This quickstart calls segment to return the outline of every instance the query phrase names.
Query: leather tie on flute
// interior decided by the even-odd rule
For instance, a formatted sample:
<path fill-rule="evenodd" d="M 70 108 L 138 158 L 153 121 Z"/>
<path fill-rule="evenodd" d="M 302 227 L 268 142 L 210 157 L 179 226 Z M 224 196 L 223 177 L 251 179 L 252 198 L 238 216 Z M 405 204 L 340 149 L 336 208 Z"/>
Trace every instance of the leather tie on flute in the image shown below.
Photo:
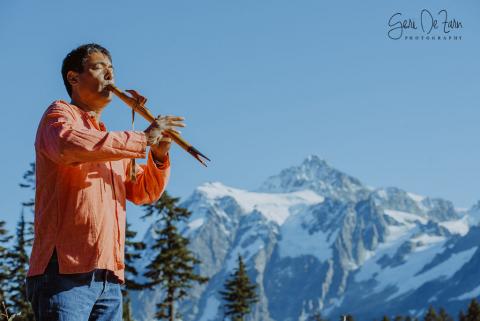
<path fill-rule="evenodd" d="M 107 88 L 111 91 L 124 102 L 136 112 L 146 119 L 148 122 L 152 123 L 156 119 L 146 106 L 138 104 L 137 100 L 127 95 L 114 85 L 110 84 Z M 195 158 L 203 165 L 207 167 L 205 161 L 210 161 L 210 159 L 195 148 L 186 141 L 178 134 L 170 130 L 165 130 L 170 138 L 181 147 Z"/>

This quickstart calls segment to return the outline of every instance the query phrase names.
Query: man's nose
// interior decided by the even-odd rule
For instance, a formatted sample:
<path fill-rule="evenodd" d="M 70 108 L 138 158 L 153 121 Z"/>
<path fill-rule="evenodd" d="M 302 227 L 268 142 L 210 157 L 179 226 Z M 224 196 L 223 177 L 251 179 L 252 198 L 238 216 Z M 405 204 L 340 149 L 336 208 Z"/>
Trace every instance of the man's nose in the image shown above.
<path fill-rule="evenodd" d="M 114 77 L 113 72 L 112 70 L 107 68 L 104 75 L 104 79 L 107 80 L 112 80 Z"/>

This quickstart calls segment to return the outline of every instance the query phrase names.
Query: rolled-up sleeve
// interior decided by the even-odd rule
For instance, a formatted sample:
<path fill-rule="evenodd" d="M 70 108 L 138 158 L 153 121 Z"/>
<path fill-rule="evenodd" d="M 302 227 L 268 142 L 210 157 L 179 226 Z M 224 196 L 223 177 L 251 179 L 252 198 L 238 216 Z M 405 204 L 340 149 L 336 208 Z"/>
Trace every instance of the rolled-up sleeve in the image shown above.
<path fill-rule="evenodd" d="M 151 150 L 148 155 L 147 164 L 136 165 L 136 178 L 135 183 L 129 180 L 125 183 L 127 199 L 137 205 L 154 203 L 160 198 L 166 187 L 170 174 L 170 161 L 168 157 L 167 160 L 162 166 L 157 166 L 153 160 L 153 156 Z"/>
<path fill-rule="evenodd" d="M 42 127 L 37 138 L 36 148 L 43 153 L 54 162 L 69 165 L 74 165 L 80 163 L 98 161 L 113 161 L 128 158 L 145 158 L 147 142 L 145 134 L 140 131 L 113 131 L 109 132 L 85 128 L 77 124 L 74 114 L 64 104 L 53 104 L 47 111 L 41 124 Z"/>

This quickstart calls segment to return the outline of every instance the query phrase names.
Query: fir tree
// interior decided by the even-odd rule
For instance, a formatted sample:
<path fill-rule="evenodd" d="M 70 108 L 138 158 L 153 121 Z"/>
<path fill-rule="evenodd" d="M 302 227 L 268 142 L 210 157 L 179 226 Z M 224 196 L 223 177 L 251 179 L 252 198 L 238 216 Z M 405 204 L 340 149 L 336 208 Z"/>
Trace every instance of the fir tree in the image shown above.
<path fill-rule="evenodd" d="M 135 267 L 135 262 L 141 257 L 141 253 L 146 247 L 144 243 L 140 241 L 133 241 L 137 233 L 131 229 L 131 225 L 127 221 L 126 225 L 125 244 L 125 273 L 126 271 L 125 284 L 126 290 L 138 290 L 142 289 L 142 284 L 138 283 L 135 279 L 136 276 L 138 276 L 138 272 Z"/>
<path fill-rule="evenodd" d="M 461 321 L 466 321 L 467 319 L 465 314 L 462 310 L 459 312 L 459 316 L 458 320 Z"/>
<path fill-rule="evenodd" d="M 132 316 L 131 317 L 130 302 L 130 298 L 127 296 L 129 295 L 123 295 L 123 303 L 122 316 L 122 320 L 125 321 L 132 321 L 134 320 Z M 122 292 L 123 294 L 123 289 Z"/>
<path fill-rule="evenodd" d="M 143 242 L 139 242 L 133 241 L 137 233 L 131 229 L 131 225 L 127 221 L 126 225 L 125 242 L 125 283 L 122 288 L 123 304 L 123 321 L 132 321 L 133 319 L 131 315 L 130 306 L 130 299 L 128 295 L 129 291 L 142 289 L 142 285 L 140 283 L 136 282 L 135 278 L 138 274 L 138 271 L 136 270 L 134 265 L 136 260 L 138 260 L 141 256 L 140 251 L 145 249 L 145 245 Z"/>
<path fill-rule="evenodd" d="M 7 230 L 5 228 L 5 221 L 0 221 L 0 304 L 7 301 L 6 295 L 8 290 L 7 286 L 10 279 L 10 273 L 8 269 L 8 260 L 9 256 L 8 245 L 13 236 L 9 235 Z M 0 309 L 3 310 L 3 308 Z"/>
<path fill-rule="evenodd" d="M 225 282 L 225 291 L 219 291 L 225 303 L 225 316 L 230 317 L 231 320 L 236 321 L 242 321 L 245 315 L 251 312 L 250 311 L 251 306 L 258 301 L 258 297 L 256 293 L 256 284 L 252 283 L 249 278 L 246 271 L 245 265 L 241 256 L 239 254 L 238 261 L 238 267 Z"/>
<path fill-rule="evenodd" d="M 424 317 L 424 321 L 438 321 L 438 317 L 436 312 L 434 308 L 431 306 L 430 306 L 427 312 Z"/>
<path fill-rule="evenodd" d="M 319 311 L 317 311 L 315 312 L 309 316 L 308 321 L 326 321 L 328 320 L 324 319 Z"/>
<path fill-rule="evenodd" d="M 35 163 L 30 163 L 30 169 L 27 170 L 23 175 L 23 181 L 18 185 L 22 188 L 33 190 L 35 190 L 36 186 L 35 173 L 35 167 L 36 169 Z M 25 207 L 32 208 L 34 205 L 34 200 L 32 196 L 29 201 L 23 202 L 21 204 Z"/>
<path fill-rule="evenodd" d="M 345 315 L 343 315 L 340 317 L 340 321 L 355 321 L 353 316 L 349 314 Z"/>
<path fill-rule="evenodd" d="M 394 321 L 403 321 L 405 318 L 403 316 L 399 315 L 397 315 L 396 317 L 395 315 Z"/>
<path fill-rule="evenodd" d="M 442 306 L 439 311 L 439 314 L 437 320 L 442 321 L 454 321 L 453 319 L 446 311 Z"/>
<path fill-rule="evenodd" d="M 187 290 L 193 287 L 193 283 L 205 283 L 209 279 L 195 273 L 194 269 L 201 262 L 193 256 L 192 252 L 188 249 L 189 240 L 182 236 L 177 229 L 176 224 L 189 218 L 191 214 L 188 210 L 177 205 L 179 199 L 171 197 L 165 191 L 160 199 L 155 203 L 151 205 L 145 205 L 146 217 L 150 216 L 156 213 L 158 217 L 155 224 L 155 233 L 157 236 L 151 249 L 157 250 L 158 254 L 154 258 L 147 266 L 144 276 L 149 280 L 145 286 L 149 288 L 159 284 L 165 292 L 165 296 L 161 302 L 157 304 L 157 312 L 155 316 L 158 319 L 166 319 L 173 321 L 175 317 L 175 303 L 183 299 L 188 294 Z"/>
<path fill-rule="evenodd" d="M 477 300 L 476 299 L 472 299 L 468 307 L 468 310 L 466 316 L 466 321 L 480 321 L 480 306 Z"/>
<path fill-rule="evenodd" d="M 31 307 L 26 297 L 25 280 L 28 268 L 29 259 L 26 250 L 27 243 L 25 239 L 26 227 L 26 223 L 24 217 L 24 212 L 22 207 L 20 219 L 17 225 L 16 238 L 13 248 L 10 252 L 9 255 L 8 263 L 10 275 L 10 280 L 8 288 L 9 296 L 9 300 L 15 313 L 19 313 L 21 314 L 14 319 L 18 321 L 22 320 L 29 321 L 34 319 Z"/>
<path fill-rule="evenodd" d="M 389 321 L 391 320 L 387 317 L 389 316 L 384 315 L 382 318 L 382 321 Z"/>
<path fill-rule="evenodd" d="M 5 311 L 6 307 L 2 307 L 3 314 L 15 312 L 11 317 L 18 321 L 25 320 L 33 320 L 33 313 L 30 305 L 26 297 L 25 280 L 28 268 L 29 262 L 28 252 L 33 243 L 33 222 L 25 220 L 24 209 L 28 208 L 32 214 L 34 211 L 34 198 L 30 197 L 28 201 L 22 203 L 22 208 L 20 218 L 17 224 L 16 238 L 12 249 L 7 250 L 2 248 L 0 250 L 0 259 L 2 262 L 0 268 L 0 284 L 1 290 L 5 292 L 3 300 L 5 301 L 9 311 Z M 19 184 L 21 188 L 35 190 L 35 163 L 30 163 L 30 168 L 23 174 L 23 181 Z M 0 226 L 0 244 L 6 243 L 11 237 L 5 236 L 4 227 L 4 222 Z M 4 273 L 8 273 L 8 282 L 2 283 Z"/>
<path fill-rule="evenodd" d="M 36 176 L 35 172 L 36 166 L 34 162 L 30 163 L 30 167 L 23 175 L 23 181 L 19 184 L 20 188 L 29 189 L 33 191 L 36 189 Z M 34 229 L 34 225 L 32 221 L 26 221 L 25 243 L 27 247 L 31 247 L 33 243 Z M 34 214 L 35 202 L 33 197 L 29 197 L 31 198 L 27 201 L 21 203 L 23 208 L 28 208 L 32 214 Z"/>

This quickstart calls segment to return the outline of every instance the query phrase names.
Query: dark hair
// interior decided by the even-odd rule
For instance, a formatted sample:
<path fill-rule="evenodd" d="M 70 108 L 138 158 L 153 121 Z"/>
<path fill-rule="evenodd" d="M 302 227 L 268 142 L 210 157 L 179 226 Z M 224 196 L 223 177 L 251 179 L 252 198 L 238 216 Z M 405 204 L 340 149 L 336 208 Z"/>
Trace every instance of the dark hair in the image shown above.
<path fill-rule="evenodd" d="M 82 45 L 68 53 L 66 57 L 64 58 L 61 71 L 65 87 L 70 97 L 72 96 L 72 88 L 67 78 L 67 73 L 70 71 L 74 71 L 79 73 L 83 72 L 83 67 L 85 61 L 91 53 L 96 52 L 102 53 L 108 57 L 112 62 L 110 53 L 107 49 L 95 43 L 90 43 Z"/>

